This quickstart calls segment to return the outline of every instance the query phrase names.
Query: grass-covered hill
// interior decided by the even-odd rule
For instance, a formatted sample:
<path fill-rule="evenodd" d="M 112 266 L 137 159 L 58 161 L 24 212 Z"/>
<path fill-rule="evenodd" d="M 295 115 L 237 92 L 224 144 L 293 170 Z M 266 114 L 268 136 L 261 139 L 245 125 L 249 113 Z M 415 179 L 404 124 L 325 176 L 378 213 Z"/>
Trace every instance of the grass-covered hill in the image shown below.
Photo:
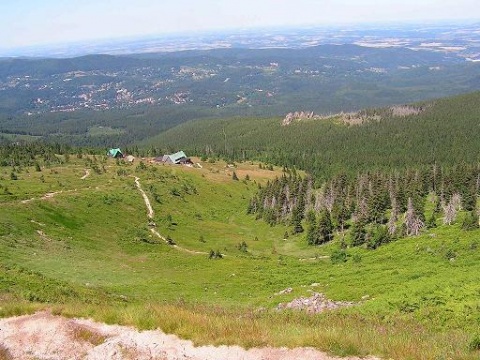
<path fill-rule="evenodd" d="M 370 109 L 355 114 L 352 118 L 360 118 L 364 122 L 360 125 L 351 125 L 351 121 L 346 123 L 343 115 L 333 116 L 328 119 L 295 121 L 287 126 L 282 126 L 282 118 L 238 118 L 195 121 L 182 124 L 149 140 L 148 144 L 161 148 L 181 147 L 199 154 L 207 153 L 241 159 L 245 156 L 249 158 L 256 158 L 282 165 L 295 166 L 306 170 L 319 177 L 327 178 L 341 171 L 354 174 L 360 171 L 370 170 L 378 168 L 387 169 L 428 166 L 435 163 L 449 166 L 462 162 L 477 162 L 479 158 L 479 139 L 477 135 L 480 124 L 480 92 L 411 105 L 418 111 L 407 116 L 399 115 L 390 108 Z"/>
<path fill-rule="evenodd" d="M 308 246 L 304 234 L 292 235 L 287 226 L 272 226 L 246 213 L 250 198 L 270 180 L 282 174 L 278 167 L 270 171 L 252 162 L 237 163 L 234 168 L 221 161 L 205 162 L 195 159 L 202 167 L 190 168 L 136 162 L 132 165 L 99 156 L 72 156 L 57 156 L 44 162 L 39 156 L 35 165 L 15 167 L 5 164 L 0 169 L 0 315 L 5 316 L 46 308 L 67 316 L 89 316 L 102 321 L 135 325 L 143 329 L 159 327 L 200 343 L 226 343 L 247 346 L 313 346 L 339 355 L 372 354 L 394 359 L 478 359 L 479 331 L 478 237 L 480 230 L 464 231 L 460 230 L 461 212 L 457 224 L 430 229 L 419 236 L 402 239 L 371 250 L 360 247 L 347 249 L 345 262 L 333 264 L 329 256 L 339 245 L 337 241 L 318 247 Z M 329 299 L 353 301 L 355 306 L 317 315 L 275 310 L 276 305 L 302 296 L 310 296 L 312 291 L 325 293 Z M 154 211 L 150 221 L 141 191 L 135 183 L 136 176 Z M 277 295 L 282 290 L 291 287 L 293 292 Z M 223 258 L 210 256 L 211 250 Z"/>

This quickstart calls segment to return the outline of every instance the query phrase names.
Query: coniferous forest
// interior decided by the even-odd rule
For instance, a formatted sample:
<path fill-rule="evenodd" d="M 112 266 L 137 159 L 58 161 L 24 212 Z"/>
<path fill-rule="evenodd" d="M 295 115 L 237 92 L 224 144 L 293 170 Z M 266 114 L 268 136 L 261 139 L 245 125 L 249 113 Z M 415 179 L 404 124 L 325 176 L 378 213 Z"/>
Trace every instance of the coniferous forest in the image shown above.
<path fill-rule="evenodd" d="M 268 182 L 250 201 L 247 212 L 268 223 L 273 226 L 279 224 L 289 225 L 293 233 L 306 233 L 306 240 L 311 245 L 319 245 L 328 242 L 339 236 L 342 247 L 364 245 L 372 250 L 383 244 L 406 236 L 419 235 L 422 230 L 435 227 L 440 223 L 449 225 L 454 223 L 462 209 L 462 228 L 466 230 L 478 228 L 478 217 L 476 201 L 480 185 L 480 166 L 463 163 L 452 167 L 441 167 L 435 164 L 431 167 L 415 170 L 384 172 L 378 171 L 361 173 L 351 178 L 342 172 L 317 188 L 311 176 L 302 177 L 287 169 L 282 177 Z M 348 237 L 344 235 L 349 228 Z"/>
<path fill-rule="evenodd" d="M 295 121 L 287 126 L 282 126 L 282 118 L 235 118 L 224 120 L 204 120 L 185 123 L 152 138 L 143 144 L 148 148 L 157 150 L 182 148 L 189 153 L 212 158 L 223 158 L 233 161 L 258 160 L 271 164 L 304 170 L 311 174 L 315 182 L 325 181 L 343 172 L 355 177 L 359 172 L 417 169 L 434 165 L 451 167 L 460 163 L 476 164 L 479 160 L 479 143 L 477 131 L 480 117 L 480 92 L 411 105 L 418 112 L 407 115 L 397 115 L 389 108 L 369 109 L 359 112 L 358 118 L 363 116 L 365 120 L 359 124 L 344 122 L 341 114 L 324 119 Z"/>

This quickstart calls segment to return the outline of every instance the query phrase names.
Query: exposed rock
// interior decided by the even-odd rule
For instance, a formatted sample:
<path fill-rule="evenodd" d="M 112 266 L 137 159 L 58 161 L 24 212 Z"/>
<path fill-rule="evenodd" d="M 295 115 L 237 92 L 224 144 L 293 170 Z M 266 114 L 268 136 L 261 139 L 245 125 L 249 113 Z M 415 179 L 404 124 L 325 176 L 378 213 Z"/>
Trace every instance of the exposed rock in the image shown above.
<path fill-rule="evenodd" d="M 423 107 L 415 107 L 408 105 L 399 105 L 395 106 L 392 106 L 390 109 L 392 113 L 393 116 L 402 117 L 404 117 L 412 115 L 417 115 L 421 113 L 425 110 Z"/>
<path fill-rule="evenodd" d="M 291 293 L 293 290 L 293 288 L 289 287 L 291 288 L 287 288 L 279 292 L 275 293 L 275 295 L 282 295 Z"/>
<path fill-rule="evenodd" d="M 0 319 L 0 358 L 30 360 L 38 359 L 51 360 L 76 359 L 93 360 L 105 359 L 120 360 L 129 360 L 133 359 L 144 360 L 156 359 L 171 360 L 268 360 L 294 360 L 298 359 L 309 360 L 334 360 L 339 359 L 311 348 L 296 348 L 292 349 L 271 347 L 244 349 L 238 346 L 196 346 L 190 341 L 181 339 L 174 335 L 168 335 L 159 330 L 139 331 L 131 327 L 104 324 L 85 319 L 68 319 L 45 312 L 5 319 Z M 361 360 L 357 357 L 350 357 L 343 360 Z M 370 357 L 363 360 L 379 360 L 378 358 Z"/>
<path fill-rule="evenodd" d="M 284 126 L 290 125 L 293 121 L 300 121 L 306 119 L 312 119 L 321 118 L 313 112 L 297 111 L 292 113 L 292 112 L 287 114 L 284 119 L 282 123 L 283 127 Z"/>
<path fill-rule="evenodd" d="M 354 112 L 342 112 L 334 114 L 324 115 L 318 115 L 313 112 L 297 111 L 288 113 L 283 120 L 282 125 L 287 126 L 295 121 L 299 121 L 311 119 L 320 120 L 329 120 L 334 119 L 348 125 L 361 125 L 368 122 L 375 121 L 377 122 L 382 120 L 382 116 L 378 112 L 370 113 L 364 110 Z M 424 106 L 416 107 L 409 105 L 397 105 L 391 107 L 388 109 L 391 115 L 395 117 L 404 117 L 412 115 L 419 115 L 427 109 Z"/>
<path fill-rule="evenodd" d="M 353 302 L 337 301 L 329 300 L 324 294 L 320 293 L 314 293 L 310 298 L 302 297 L 295 299 L 288 303 L 281 303 L 277 306 L 277 310 L 281 310 L 290 309 L 306 311 L 308 313 L 313 314 L 320 313 L 325 311 L 334 310 L 340 308 L 353 306 L 356 304 Z"/>

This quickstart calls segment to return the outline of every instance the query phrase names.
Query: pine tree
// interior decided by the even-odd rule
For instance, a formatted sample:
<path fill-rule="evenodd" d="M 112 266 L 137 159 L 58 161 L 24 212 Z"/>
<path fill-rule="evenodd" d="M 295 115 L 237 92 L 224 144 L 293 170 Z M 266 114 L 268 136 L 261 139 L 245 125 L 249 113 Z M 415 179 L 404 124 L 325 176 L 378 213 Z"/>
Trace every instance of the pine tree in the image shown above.
<path fill-rule="evenodd" d="M 425 226 L 426 224 L 427 229 L 429 229 L 436 228 L 437 224 L 436 221 L 437 221 L 436 217 L 436 213 L 435 210 L 427 220 Z"/>
<path fill-rule="evenodd" d="M 319 242 L 318 234 L 317 229 L 317 223 L 315 217 L 309 219 L 309 223 L 308 225 L 306 238 L 309 245 L 317 245 Z"/>
<path fill-rule="evenodd" d="M 363 221 L 359 220 L 353 224 L 351 231 L 351 242 L 352 246 L 358 246 L 363 245 L 366 241 L 366 235 L 365 224 Z"/>
<path fill-rule="evenodd" d="M 479 218 L 478 214 L 474 211 L 469 211 L 466 215 L 463 221 L 462 225 L 462 229 L 465 230 L 471 230 L 478 229 L 479 227 Z"/>
<path fill-rule="evenodd" d="M 381 245 L 390 242 L 390 235 L 389 235 L 387 227 L 379 225 L 378 225 L 374 227 L 370 233 L 369 239 L 367 245 L 367 247 L 371 249 L 375 249 L 379 247 Z"/>
<path fill-rule="evenodd" d="M 293 231 L 292 229 L 293 234 L 295 234 L 302 233 L 304 230 L 301 223 L 303 217 L 298 209 L 299 208 L 295 208 L 292 214 L 291 224 L 293 227 Z"/>
<path fill-rule="evenodd" d="M 322 244 L 331 241 L 333 238 L 333 226 L 331 220 L 330 213 L 328 210 L 324 210 L 320 215 L 318 223 L 318 231 L 317 229 L 318 236 L 318 240 L 319 244 Z"/>

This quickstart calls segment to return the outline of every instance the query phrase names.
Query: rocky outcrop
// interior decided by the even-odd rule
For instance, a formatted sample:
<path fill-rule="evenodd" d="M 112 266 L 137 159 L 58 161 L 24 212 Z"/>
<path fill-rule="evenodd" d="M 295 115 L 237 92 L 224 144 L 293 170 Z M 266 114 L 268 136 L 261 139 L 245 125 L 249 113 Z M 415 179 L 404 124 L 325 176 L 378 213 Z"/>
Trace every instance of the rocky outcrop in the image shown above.
<path fill-rule="evenodd" d="M 408 105 L 396 105 L 389 108 L 371 111 L 363 110 L 355 112 L 342 112 L 334 114 L 322 115 L 318 115 L 313 112 L 297 111 L 288 113 L 282 121 L 282 126 L 287 126 L 296 121 L 309 120 L 309 119 L 320 120 L 331 120 L 348 125 L 360 125 L 371 122 L 379 122 L 385 117 L 404 117 L 414 115 L 418 115 L 424 112 L 429 106 L 419 106 L 419 107 Z"/>
<path fill-rule="evenodd" d="M 312 297 L 302 297 L 295 299 L 288 303 L 281 303 L 277 306 L 277 310 L 281 310 L 290 309 L 306 311 L 307 313 L 314 314 L 337 309 L 340 308 L 353 306 L 356 304 L 353 302 L 337 301 L 329 300 L 324 294 L 320 293 L 313 293 Z"/>
<path fill-rule="evenodd" d="M 390 109 L 392 113 L 392 116 L 403 117 L 409 116 L 412 115 L 418 115 L 423 112 L 426 109 L 422 107 L 416 107 L 408 105 L 395 105 L 397 106 L 392 106 Z"/>
<path fill-rule="evenodd" d="M 297 111 L 295 112 L 291 112 L 286 115 L 282 123 L 283 127 L 284 126 L 290 125 L 293 121 L 298 121 L 306 119 L 313 119 L 318 118 L 320 117 L 313 112 Z"/>

